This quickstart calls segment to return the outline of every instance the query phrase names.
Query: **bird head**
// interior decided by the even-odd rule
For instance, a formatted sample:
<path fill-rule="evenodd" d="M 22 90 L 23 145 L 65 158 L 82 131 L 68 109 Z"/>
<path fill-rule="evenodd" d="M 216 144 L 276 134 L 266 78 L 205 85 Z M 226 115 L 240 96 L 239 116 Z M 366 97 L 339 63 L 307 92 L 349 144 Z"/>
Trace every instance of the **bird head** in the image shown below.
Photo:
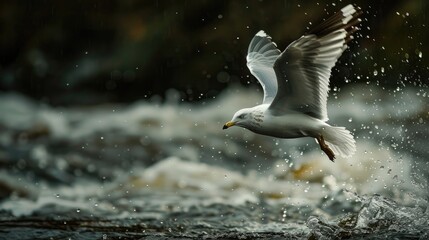
<path fill-rule="evenodd" d="M 223 129 L 226 129 L 233 126 L 238 126 L 246 128 L 245 127 L 251 124 L 251 113 L 250 109 L 245 108 L 247 109 L 242 109 L 236 112 L 233 117 L 231 121 L 227 122 L 223 127 Z"/>

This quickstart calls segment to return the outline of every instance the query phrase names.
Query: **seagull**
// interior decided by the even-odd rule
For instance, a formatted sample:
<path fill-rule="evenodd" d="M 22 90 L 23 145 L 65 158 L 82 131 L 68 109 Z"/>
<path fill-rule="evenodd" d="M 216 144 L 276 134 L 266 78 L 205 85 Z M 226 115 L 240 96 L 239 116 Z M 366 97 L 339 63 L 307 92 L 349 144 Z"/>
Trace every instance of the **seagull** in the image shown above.
<path fill-rule="evenodd" d="M 317 141 L 322 150 L 332 162 L 338 154 L 343 157 L 349 157 L 356 151 L 355 142 L 352 133 L 343 127 L 332 126 L 328 124 L 327 105 L 327 100 L 329 89 L 329 80 L 332 68 L 347 47 L 347 43 L 353 39 L 352 34 L 359 29 L 357 25 L 362 21 L 359 17 L 362 13 L 361 9 L 350 4 L 328 18 L 297 40 L 293 42 L 282 52 L 266 33 L 261 30 L 254 36 L 249 45 L 246 59 L 249 70 L 258 80 L 264 91 L 263 103 L 254 107 L 241 109 L 234 114 L 232 120 L 223 125 L 223 130 L 233 126 L 238 126 L 259 134 L 288 139 L 292 138 L 311 137 Z"/>

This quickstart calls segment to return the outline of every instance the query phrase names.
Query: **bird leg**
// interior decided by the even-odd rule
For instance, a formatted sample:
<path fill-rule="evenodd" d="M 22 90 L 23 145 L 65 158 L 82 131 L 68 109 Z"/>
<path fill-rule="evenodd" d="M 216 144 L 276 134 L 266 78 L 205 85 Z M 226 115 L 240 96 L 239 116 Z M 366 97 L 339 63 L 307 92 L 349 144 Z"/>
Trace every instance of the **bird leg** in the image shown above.
<path fill-rule="evenodd" d="M 325 153 L 329 158 L 332 162 L 334 162 L 335 156 L 333 152 L 325 142 L 324 139 L 322 135 L 320 135 L 320 136 L 316 138 L 318 143 L 319 143 L 321 150 L 323 150 Z"/>

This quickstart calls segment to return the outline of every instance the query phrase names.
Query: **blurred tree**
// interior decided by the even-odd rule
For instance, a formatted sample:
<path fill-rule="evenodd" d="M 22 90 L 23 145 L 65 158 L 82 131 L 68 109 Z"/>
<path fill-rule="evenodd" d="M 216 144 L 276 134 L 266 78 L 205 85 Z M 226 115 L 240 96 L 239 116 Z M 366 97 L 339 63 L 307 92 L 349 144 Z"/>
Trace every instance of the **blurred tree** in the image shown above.
<path fill-rule="evenodd" d="M 314 2 L 304 1 L 145 1 L 128 0 L 56 1 L 51 0 L 37 1 L 1 1 L 0 6 L 0 91 L 17 91 L 52 104 L 92 104 L 110 101 L 127 102 L 154 95 L 164 95 L 168 88 L 179 89 L 183 99 L 191 101 L 214 96 L 229 84 L 240 82 L 245 85 L 257 83 L 247 70 L 245 59 L 248 43 L 258 30 L 263 29 L 271 35 L 281 50 L 319 21 L 349 3 L 345 1 Z M 426 13 L 429 4 L 424 0 L 402 1 L 380 1 L 372 3 L 360 0 L 354 2 L 364 10 L 362 29 L 357 39 L 344 54 L 334 70 L 332 81 L 335 86 L 341 86 L 350 82 L 367 82 L 389 87 L 401 85 L 427 86 L 428 70 L 428 61 L 425 55 L 428 51 L 429 34 Z"/>

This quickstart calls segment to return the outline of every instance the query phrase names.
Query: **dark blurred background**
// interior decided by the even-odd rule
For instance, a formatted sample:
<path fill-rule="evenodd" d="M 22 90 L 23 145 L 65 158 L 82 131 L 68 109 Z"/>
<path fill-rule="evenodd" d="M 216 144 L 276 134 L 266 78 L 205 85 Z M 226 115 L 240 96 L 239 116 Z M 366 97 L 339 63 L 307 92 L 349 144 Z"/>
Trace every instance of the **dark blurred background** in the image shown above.
<path fill-rule="evenodd" d="M 421 0 L 405 1 L 335 1 L 185 1 L 135 1 L 131 0 L 55 1 L 43 0 L 29 1 L 0 1 L 0 92 L 19 92 L 43 102 L 54 105 L 97 104 L 108 102 L 128 102 L 159 95 L 164 98 L 168 89 L 177 89 L 183 101 L 194 101 L 213 97 L 229 85 L 240 84 L 257 88 L 257 82 L 250 74 L 246 66 L 245 57 L 248 45 L 254 34 L 261 28 L 271 35 L 281 50 L 304 33 L 322 19 L 350 3 L 358 4 L 364 12 L 360 33 L 335 68 L 331 84 L 339 87 L 356 82 L 379 85 L 386 88 L 394 88 L 406 86 L 427 87 L 428 80 L 428 50 L 429 34 L 428 1 Z"/>

